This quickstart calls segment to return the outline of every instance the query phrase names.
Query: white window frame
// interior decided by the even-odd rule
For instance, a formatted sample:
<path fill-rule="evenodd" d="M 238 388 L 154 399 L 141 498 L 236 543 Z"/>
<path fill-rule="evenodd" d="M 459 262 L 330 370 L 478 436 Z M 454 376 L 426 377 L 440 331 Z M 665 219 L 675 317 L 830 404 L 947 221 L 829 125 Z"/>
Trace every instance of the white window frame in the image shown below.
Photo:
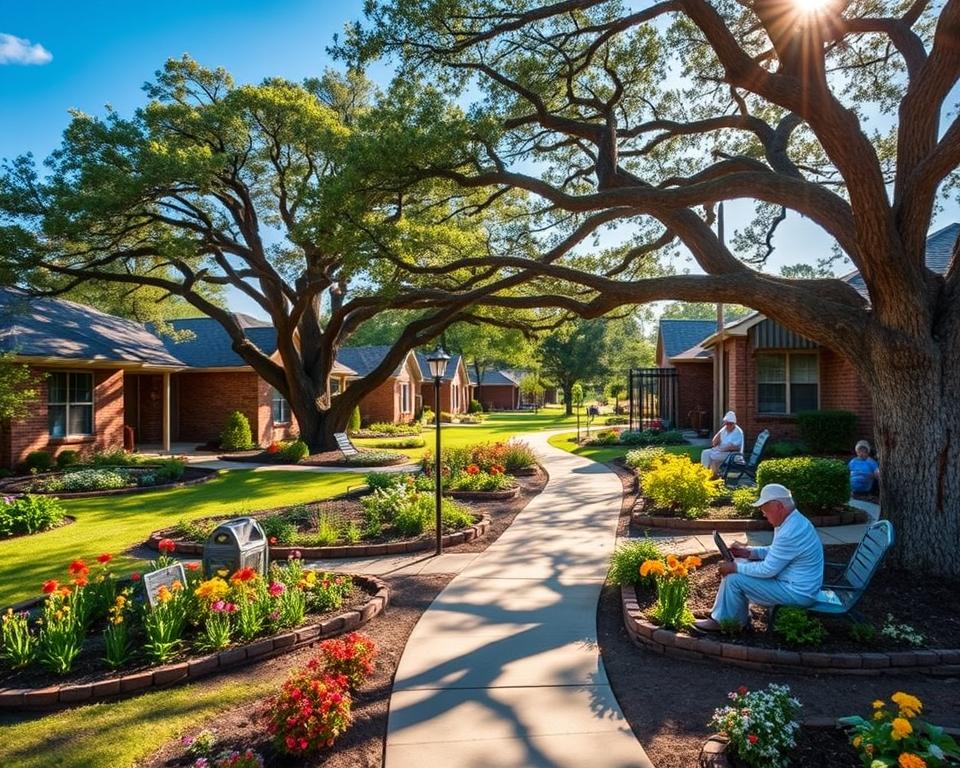
<path fill-rule="evenodd" d="M 407 414 L 411 412 L 410 393 L 410 387 L 409 383 L 400 382 L 400 412 L 403 414 Z"/>
<path fill-rule="evenodd" d="M 96 429 L 96 396 L 95 391 L 96 381 L 93 371 L 52 371 L 49 376 L 65 376 L 64 401 L 55 402 L 51 400 L 52 387 L 48 386 L 47 398 L 48 418 L 48 436 L 55 440 L 94 436 Z M 71 419 L 70 414 L 71 407 L 90 407 L 90 431 L 76 433 L 70 432 Z M 90 378 L 89 389 L 90 395 L 90 401 L 75 401 L 70 398 L 74 388 L 72 378 L 76 376 L 85 376 Z M 49 418 L 50 406 L 64 407 L 64 435 L 54 435 L 52 431 L 52 425 Z"/>
<path fill-rule="evenodd" d="M 816 409 L 820 408 L 822 391 L 821 372 L 821 362 L 819 352 L 808 350 L 765 350 L 756 353 L 755 366 L 755 385 L 756 411 L 758 416 L 791 416 L 796 415 L 791 400 L 791 375 L 790 366 L 791 358 L 797 356 L 813 356 L 816 361 L 816 370 L 817 402 Z M 761 406 L 759 390 L 761 383 L 759 379 L 759 359 L 763 356 L 781 356 L 785 358 L 784 365 L 785 411 L 761 411 Z"/>
<path fill-rule="evenodd" d="M 271 402 L 271 417 L 274 424 L 289 424 L 291 421 L 291 411 L 289 403 L 276 388 L 273 388 Z M 276 419 L 278 404 L 280 416 L 286 418 Z"/>

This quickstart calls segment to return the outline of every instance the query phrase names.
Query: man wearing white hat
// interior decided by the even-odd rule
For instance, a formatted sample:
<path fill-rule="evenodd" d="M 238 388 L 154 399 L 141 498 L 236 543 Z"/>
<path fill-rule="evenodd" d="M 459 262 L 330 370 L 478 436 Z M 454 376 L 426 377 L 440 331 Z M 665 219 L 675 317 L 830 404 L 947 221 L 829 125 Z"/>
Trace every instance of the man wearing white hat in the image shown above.
<path fill-rule="evenodd" d="M 709 468 L 715 477 L 718 473 L 719 467 L 727 457 L 733 453 L 742 453 L 744 445 L 744 435 L 742 429 L 736 424 L 736 414 L 732 411 L 728 411 L 723 418 L 723 424 L 712 440 L 712 447 L 703 451 L 701 455 L 701 462 L 704 467 Z"/>
<path fill-rule="evenodd" d="M 721 582 L 710 618 L 696 621 L 694 626 L 705 631 L 718 631 L 725 620 L 734 620 L 744 627 L 750 622 L 749 605 L 797 605 L 806 607 L 814 603 L 822 584 L 824 562 L 823 547 L 811 522 L 796 507 L 790 491 L 780 484 L 766 484 L 753 507 L 759 507 L 767 520 L 774 528 L 773 541 L 769 547 L 750 547 L 736 544 L 729 549 L 735 560 L 720 562 Z"/>

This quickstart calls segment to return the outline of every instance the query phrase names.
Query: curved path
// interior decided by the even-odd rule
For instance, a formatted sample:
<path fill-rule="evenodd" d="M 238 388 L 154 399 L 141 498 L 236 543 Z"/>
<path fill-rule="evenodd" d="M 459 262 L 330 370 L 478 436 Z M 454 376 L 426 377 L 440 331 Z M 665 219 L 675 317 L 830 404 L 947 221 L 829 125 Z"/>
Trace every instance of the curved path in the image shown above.
<path fill-rule="evenodd" d="M 653 768 L 622 715 L 603 670 L 596 637 L 596 606 L 615 541 L 622 491 L 620 479 L 602 465 L 547 445 L 547 434 L 523 436 L 535 448 L 551 477 L 544 491 L 525 508 L 499 540 L 471 560 L 424 613 L 408 641 L 398 668 L 391 698 L 385 757 L 385 768 L 547 767 Z"/>

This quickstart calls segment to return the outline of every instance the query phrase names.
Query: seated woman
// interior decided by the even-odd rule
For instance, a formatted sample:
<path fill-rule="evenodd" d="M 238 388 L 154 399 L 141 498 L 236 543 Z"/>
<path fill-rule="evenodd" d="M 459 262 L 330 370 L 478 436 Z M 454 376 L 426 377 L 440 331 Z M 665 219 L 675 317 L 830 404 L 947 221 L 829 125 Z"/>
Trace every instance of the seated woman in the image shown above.
<path fill-rule="evenodd" d="M 869 494 L 876 491 L 879 478 L 879 465 L 870 455 L 870 444 L 865 440 L 860 440 L 855 447 L 856 457 L 850 460 L 849 464 L 851 489 L 853 493 L 864 494 Z"/>

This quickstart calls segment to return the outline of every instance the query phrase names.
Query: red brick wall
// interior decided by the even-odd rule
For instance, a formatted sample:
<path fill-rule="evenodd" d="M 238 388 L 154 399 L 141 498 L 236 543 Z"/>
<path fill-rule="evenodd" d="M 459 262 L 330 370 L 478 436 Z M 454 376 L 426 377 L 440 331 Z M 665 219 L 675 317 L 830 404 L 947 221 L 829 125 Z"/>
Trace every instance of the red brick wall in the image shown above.
<path fill-rule="evenodd" d="M 31 369 L 37 376 L 38 399 L 26 418 L 12 421 L 9 427 L 9 447 L 4 450 L 3 458 L 12 465 L 22 462 L 31 451 L 45 450 L 55 455 L 64 450 L 77 450 L 84 453 L 122 446 L 123 408 L 123 372 L 119 370 L 94 370 L 94 434 L 90 437 L 50 440 L 47 407 L 48 392 L 45 374 L 57 369 Z"/>
<path fill-rule="evenodd" d="M 518 387 L 507 385 L 485 385 L 481 387 L 473 387 L 473 397 L 481 402 L 485 410 L 515 410 L 518 398 Z"/>
<path fill-rule="evenodd" d="M 734 338 L 724 343 L 728 354 L 733 354 L 730 369 L 730 408 L 736 412 L 740 426 L 744 429 L 749 447 L 760 430 L 769 429 L 772 440 L 800 439 L 795 416 L 764 416 L 756 414 L 756 366 L 755 355 L 746 338 Z M 868 392 L 848 361 L 833 351 L 821 347 L 819 364 L 820 408 L 826 410 L 850 410 L 858 415 L 858 433 L 869 438 L 873 436 L 873 411 Z"/>
<path fill-rule="evenodd" d="M 361 421 L 365 425 L 376 422 L 409 422 L 413 420 L 417 394 L 424 394 L 423 403 L 432 407 L 433 399 L 432 388 L 428 400 L 419 384 L 419 380 L 414 373 L 416 362 L 410 354 L 398 377 L 390 377 L 360 402 Z M 400 386 L 401 382 L 409 385 L 409 410 L 405 413 L 401 413 L 401 401 Z"/>
<path fill-rule="evenodd" d="M 254 437 L 260 445 L 267 446 L 272 442 L 286 440 L 299 436 L 299 428 L 295 416 L 290 412 L 290 423 L 274 423 L 272 418 L 273 410 L 273 386 L 258 377 L 257 381 L 258 385 L 258 422 L 256 428 L 251 421 L 251 429 L 254 433 Z"/>
<path fill-rule="evenodd" d="M 710 429 L 713 424 L 712 406 L 713 400 L 713 374 L 714 364 L 708 360 L 703 362 L 677 362 L 674 367 L 677 371 L 678 393 L 678 411 L 679 427 L 684 428 L 689 428 L 693 426 L 689 413 L 696 410 L 706 412 L 700 422 L 703 429 Z"/>
<path fill-rule="evenodd" d="M 238 410 L 247 415 L 254 439 L 262 441 L 265 426 L 261 427 L 261 412 L 260 387 L 263 383 L 255 373 L 249 371 L 231 372 L 199 372 L 178 373 L 176 377 L 179 390 L 179 431 L 176 437 L 178 441 L 204 443 L 217 441 L 231 413 Z M 269 402 L 266 407 L 269 418 Z"/>

